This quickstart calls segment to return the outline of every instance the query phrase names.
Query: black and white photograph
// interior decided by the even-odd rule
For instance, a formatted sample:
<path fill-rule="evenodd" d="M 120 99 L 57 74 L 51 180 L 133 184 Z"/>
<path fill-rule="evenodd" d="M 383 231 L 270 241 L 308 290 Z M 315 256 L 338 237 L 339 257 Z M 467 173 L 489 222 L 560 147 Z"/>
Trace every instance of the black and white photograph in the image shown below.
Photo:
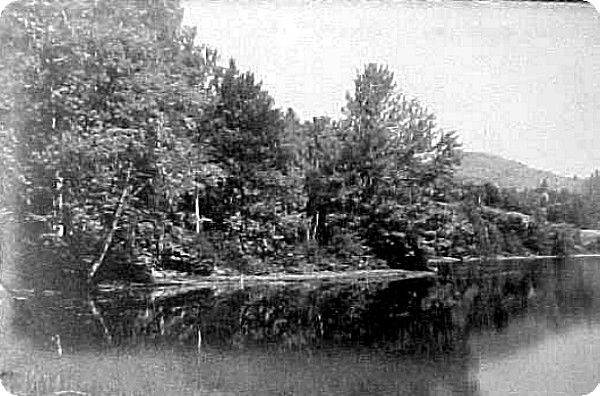
<path fill-rule="evenodd" d="M 0 396 L 331 395 L 547 395 L 600 396 L 600 14 L 592 2 L 564 0 L 0 0 Z"/>

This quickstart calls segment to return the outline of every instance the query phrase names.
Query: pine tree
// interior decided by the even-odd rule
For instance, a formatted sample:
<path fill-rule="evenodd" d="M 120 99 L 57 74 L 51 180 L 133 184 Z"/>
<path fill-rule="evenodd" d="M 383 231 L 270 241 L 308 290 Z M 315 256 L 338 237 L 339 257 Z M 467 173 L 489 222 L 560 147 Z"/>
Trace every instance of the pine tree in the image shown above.
<path fill-rule="evenodd" d="M 344 174 L 344 189 L 341 196 L 344 207 L 360 219 L 360 233 L 383 258 L 396 262 L 404 255 L 419 255 L 419 234 L 427 226 L 429 217 L 433 216 L 436 197 L 443 195 L 443 188 L 450 178 L 454 167 L 458 162 L 456 136 L 436 128 L 433 116 L 415 100 L 408 100 L 406 96 L 397 92 L 393 74 L 386 68 L 371 64 L 356 79 L 354 96 L 348 96 L 347 117 L 343 122 L 340 133 L 343 147 L 338 170 Z"/>

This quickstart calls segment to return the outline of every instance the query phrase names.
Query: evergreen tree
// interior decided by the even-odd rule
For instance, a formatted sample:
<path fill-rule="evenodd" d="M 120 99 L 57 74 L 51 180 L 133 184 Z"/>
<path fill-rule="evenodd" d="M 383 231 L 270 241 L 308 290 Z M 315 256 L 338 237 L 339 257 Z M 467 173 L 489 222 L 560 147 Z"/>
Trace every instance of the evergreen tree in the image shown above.
<path fill-rule="evenodd" d="M 240 73 L 232 60 L 218 83 L 216 90 L 218 97 L 209 115 L 210 121 L 204 132 L 211 150 L 210 153 L 217 165 L 223 169 L 226 175 L 223 193 L 231 197 L 225 220 L 230 230 L 238 236 L 239 247 L 241 254 L 249 254 L 258 248 L 255 239 L 264 232 L 260 230 L 261 224 L 275 222 L 282 209 L 280 197 L 281 189 L 284 185 L 283 174 L 286 165 L 282 163 L 282 138 L 284 123 L 280 110 L 274 108 L 273 100 L 251 73 Z"/>

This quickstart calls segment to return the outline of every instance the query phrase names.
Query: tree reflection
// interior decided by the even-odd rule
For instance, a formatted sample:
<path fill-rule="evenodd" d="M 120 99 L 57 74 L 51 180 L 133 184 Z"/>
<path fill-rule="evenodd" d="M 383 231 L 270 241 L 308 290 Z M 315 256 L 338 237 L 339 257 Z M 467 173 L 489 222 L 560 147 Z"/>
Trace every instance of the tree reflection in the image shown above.
<path fill-rule="evenodd" d="M 61 334 L 64 348 L 86 349 L 93 345 L 136 345 L 140 343 L 172 343 L 187 347 L 198 347 L 200 336 L 202 347 L 233 348 L 272 346 L 286 350 L 342 346 L 380 347 L 396 353 L 416 353 L 435 354 L 461 351 L 470 332 L 491 329 L 502 331 L 514 317 L 527 313 L 531 305 L 541 307 L 548 321 L 557 313 L 548 307 L 556 306 L 563 311 L 575 304 L 588 310 L 593 301 L 591 287 L 572 266 L 554 273 L 552 263 L 539 263 L 521 266 L 519 270 L 510 263 L 493 268 L 484 266 L 477 270 L 469 269 L 469 277 L 458 276 L 434 279 L 416 279 L 386 282 L 320 283 L 250 286 L 242 289 L 228 284 L 181 293 L 176 290 L 132 291 L 94 294 L 88 300 L 33 297 L 24 301 L 15 301 L 11 325 L 22 333 L 46 343 L 52 335 Z"/>

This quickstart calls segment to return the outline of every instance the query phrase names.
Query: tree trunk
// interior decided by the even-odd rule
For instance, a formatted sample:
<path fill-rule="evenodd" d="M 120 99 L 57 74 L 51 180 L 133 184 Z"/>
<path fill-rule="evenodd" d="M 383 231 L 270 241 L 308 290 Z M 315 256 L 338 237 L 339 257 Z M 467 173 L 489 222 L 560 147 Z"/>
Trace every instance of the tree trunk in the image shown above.
<path fill-rule="evenodd" d="M 115 209 L 114 218 L 111 227 L 104 241 L 103 247 L 100 255 L 96 261 L 93 264 L 88 274 L 88 283 L 91 283 L 98 270 L 102 265 L 109 249 L 121 216 L 125 206 L 126 205 L 126 201 L 131 189 L 129 184 L 123 191 L 118 205 L 116 211 Z"/>
<path fill-rule="evenodd" d="M 241 220 L 239 238 L 240 248 L 242 253 L 245 254 L 246 252 L 244 241 L 244 237 L 246 230 L 246 220 L 247 216 L 246 205 L 246 198 L 243 185 L 240 185 L 240 204 L 241 208 L 240 212 Z"/>
<path fill-rule="evenodd" d="M 197 192 L 196 194 L 195 199 L 195 206 L 196 226 L 196 233 L 199 234 L 200 232 L 201 225 L 200 218 L 199 199 L 199 196 Z"/>
<path fill-rule="evenodd" d="M 317 232 L 320 226 L 320 213 L 318 210 L 315 215 L 314 225 L 312 233 L 312 239 L 313 241 L 316 240 Z"/>

